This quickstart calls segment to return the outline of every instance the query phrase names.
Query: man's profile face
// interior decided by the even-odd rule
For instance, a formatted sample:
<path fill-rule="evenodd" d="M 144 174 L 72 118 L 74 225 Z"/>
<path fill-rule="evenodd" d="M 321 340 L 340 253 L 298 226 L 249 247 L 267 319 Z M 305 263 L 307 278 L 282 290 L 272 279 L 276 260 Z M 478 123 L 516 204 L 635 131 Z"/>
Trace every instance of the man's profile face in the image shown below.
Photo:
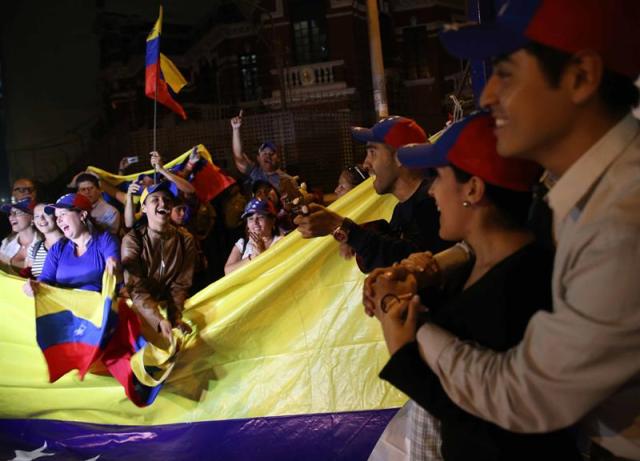
<path fill-rule="evenodd" d="M 490 109 L 496 124 L 497 150 L 502 156 L 525 158 L 544 164 L 545 156 L 569 130 L 568 126 L 571 122 L 576 110 L 568 96 L 562 77 L 557 88 L 552 87 L 544 75 L 537 58 L 527 51 L 521 49 L 499 60 L 495 63 L 493 72 L 482 93 L 480 102 L 483 107 Z"/>
<path fill-rule="evenodd" d="M 374 142 L 368 142 L 366 146 L 367 155 L 363 164 L 364 168 L 368 171 L 370 175 L 375 175 L 373 186 L 377 193 L 381 195 L 392 192 L 398 176 L 400 166 L 397 160 L 396 154 L 386 144 Z"/>

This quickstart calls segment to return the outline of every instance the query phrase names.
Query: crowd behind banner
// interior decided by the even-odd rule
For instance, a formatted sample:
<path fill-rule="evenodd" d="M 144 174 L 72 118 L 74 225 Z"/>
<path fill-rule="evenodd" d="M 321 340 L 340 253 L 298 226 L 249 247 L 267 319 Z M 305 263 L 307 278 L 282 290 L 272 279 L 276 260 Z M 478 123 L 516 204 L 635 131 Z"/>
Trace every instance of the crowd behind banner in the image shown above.
<path fill-rule="evenodd" d="M 12 203 L 4 206 L 13 232 L 1 242 L 0 260 L 6 269 L 26 278 L 24 293 L 37 297 L 42 284 L 101 291 L 104 271 L 114 277 L 141 336 L 159 350 L 175 349 L 175 337 L 198 334 L 184 315 L 187 297 L 227 274 L 253 266 L 295 230 L 306 239 L 332 236 L 335 251 L 367 274 L 363 290 L 364 313 L 379 320 L 390 357 L 379 376 L 411 398 L 390 422 L 370 455 L 370 459 L 518 460 L 561 459 L 640 459 L 640 300 L 637 279 L 640 242 L 640 127 L 632 112 L 639 99 L 640 45 L 636 28 L 640 20 L 638 1 L 536 1 L 506 2 L 494 24 L 457 26 L 443 31 L 440 38 L 450 53 L 465 59 L 495 59 L 493 71 L 480 97 L 480 109 L 452 123 L 435 140 L 411 118 L 387 116 L 371 127 L 352 127 L 352 139 L 366 146 L 364 162 L 345 169 L 337 179 L 336 196 L 343 196 L 371 175 L 374 193 L 398 199 L 390 218 L 359 222 L 330 207 L 281 167 L 278 145 L 263 139 L 254 155 L 246 152 L 242 140 L 243 111 L 230 120 L 234 162 L 240 181 L 218 168 L 204 146 L 197 146 L 166 164 L 158 151 L 149 153 L 150 170 L 124 175 L 134 160 L 123 158 L 118 176 L 91 167 L 69 183 L 73 190 L 51 203 L 40 202 L 33 182 L 25 178 L 15 181 Z M 160 391 L 150 385 L 146 398 Z M 580 15 L 566 14 L 569 9 L 580 9 Z"/>

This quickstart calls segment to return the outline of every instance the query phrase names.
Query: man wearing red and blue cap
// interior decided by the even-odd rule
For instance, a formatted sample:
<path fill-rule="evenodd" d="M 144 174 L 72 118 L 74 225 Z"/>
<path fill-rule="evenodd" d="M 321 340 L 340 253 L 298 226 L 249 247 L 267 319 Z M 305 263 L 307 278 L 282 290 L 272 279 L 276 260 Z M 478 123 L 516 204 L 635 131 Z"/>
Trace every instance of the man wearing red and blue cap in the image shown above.
<path fill-rule="evenodd" d="M 392 116 L 380 120 L 372 128 L 352 127 L 352 137 L 359 142 L 366 143 L 367 155 L 363 165 L 370 174 L 375 176 L 373 187 L 379 195 L 391 193 L 400 201 L 394 209 L 390 223 L 382 220 L 365 226 L 356 224 L 351 220 L 319 205 L 311 204 L 309 208 L 311 213 L 307 216 L 298 216 L 294 221 L 303 237 L 310 238 L 332 234 L 337 241 L 351 248 L 357 257 L 358 264 L 363 272 L 369 272 L 376 268 L 386 266 L 399 261 L 416 251 L 439 251 L 449 245 L 438 237 L 438 219 L 435 204 L 428 194 L 429 181 L 425 180 L 421 172 L 412 171 L 399 163 L 396 152 L 402 146 L 412 143 L 422 143 L 427 141 L 427 134 L 414 120 L 399 116 Z"/>
<path fill-rule="evenodd" d="M 630 111 L 638 102 L 638 90 L 633 84 L 640 71 L 640 3 L 636 0 L 523 0 L 504 3 L 494 24 L 455 26 L 442 33 L 441 40 L 452 53 L 466 59 L 496 58 L 494 71 L 482 93 L 481 104 L 490 110 L 495 120 L 498 152 L 503 156 L 530 159 L 544 166 L 555 182 L 547 197 L 553 216 L 555 238 L 557 245 L 553 279 L 553 312 L 540 312 L 532 318 L 521 344 L 505 353 L 498 353 L 465 343 L 432 323 L 421 326 L 417 336 L 423 358 L 437 375 L 450 398 L 463 409 L 517 432 L 546 432 L 578 423 L 592 441 L 591 460 L 640 459 L 640 293 L 637 277 L 640 266 L 640 128 Z"/>
<path fill-rule="evenodd" d="M 152 330 L 161 335 L 167 340 L 171 339 L 173 327 L 178 327 L 186 331 L 191 330 L 182 320 L 182 312 L 191 286 L 197 253 L 194 238 L 184 229 L 173 225 L 170 218 L 172 205 L 178 193 L 176 185 L 168 180 L 146 187 L 140 198 L 141 208 L 147 219 L 147 224 L 133 229 L 123 237 L 121 251 L 125 282 L 135 310 Z M 161 305 L 166 311 L 166 316 L 161 313 Z"/>

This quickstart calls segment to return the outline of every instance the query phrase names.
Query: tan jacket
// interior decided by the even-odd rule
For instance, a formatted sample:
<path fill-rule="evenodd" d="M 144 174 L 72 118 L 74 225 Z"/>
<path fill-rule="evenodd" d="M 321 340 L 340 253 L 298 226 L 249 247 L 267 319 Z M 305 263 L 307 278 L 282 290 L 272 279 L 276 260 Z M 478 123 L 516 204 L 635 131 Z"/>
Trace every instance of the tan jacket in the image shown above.
<path fill-rule="evenodd" d="M 557 245 L 553 278 L 553 312 L 539 312 L 531 319 L 521 344 L 504 353 L 498 353 L 465 343 L 432 324 L 426 324 L 417 332 L 422 356 L 439 377 L 444 388 L 453 401 L 467 411 L 513 431 L 524 432 L 544 432 L 568 426 L 580 421 L 590 438 L 619 457 L 640 460 L 640 131 L 638 121 L 629 115 L 614 127 L 573 165 L 558 181 L 547 196 L 554 218 L 554 228 Z"/>
<path fill-rule="evenodd" d="M 194 239 L 187 231 L 171 226 L 161 235 L 145 226 L 138 229 L 133 229 L 123 237 L 121 252 L 125 282 L 136 311 L 157 331 L 158 325 L 162 318 L 157 306 L 162 302 L 166 303 L 171 323 L 180 318 L 192 283 L 196 254 Z"/>

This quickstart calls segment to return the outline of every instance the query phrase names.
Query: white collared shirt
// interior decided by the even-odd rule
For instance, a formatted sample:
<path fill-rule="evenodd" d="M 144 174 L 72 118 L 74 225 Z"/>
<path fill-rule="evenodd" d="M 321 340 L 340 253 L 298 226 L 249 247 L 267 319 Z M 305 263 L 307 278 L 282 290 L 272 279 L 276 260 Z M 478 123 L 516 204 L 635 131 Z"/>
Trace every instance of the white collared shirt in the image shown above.
<path fill-rule="evenodd" d="M 566 427 L 580 421 L 592 439 L 618 456 L 640 460 L 640 128 L 637 120 L 628 114 L 573 164 L 548 193 L 548 199 L 554 218 L 554 230 L 557 243 L 553 280 L 553 312 L 540 311 L 532 317 L 521 344 L 503 354 L 464 343 L 436 325 L 426 324 L 418 332 L 421 354 L 438 375 L 445 390 L 455 403 L 471 413 L 516 432 L 542 432 Z"/>

